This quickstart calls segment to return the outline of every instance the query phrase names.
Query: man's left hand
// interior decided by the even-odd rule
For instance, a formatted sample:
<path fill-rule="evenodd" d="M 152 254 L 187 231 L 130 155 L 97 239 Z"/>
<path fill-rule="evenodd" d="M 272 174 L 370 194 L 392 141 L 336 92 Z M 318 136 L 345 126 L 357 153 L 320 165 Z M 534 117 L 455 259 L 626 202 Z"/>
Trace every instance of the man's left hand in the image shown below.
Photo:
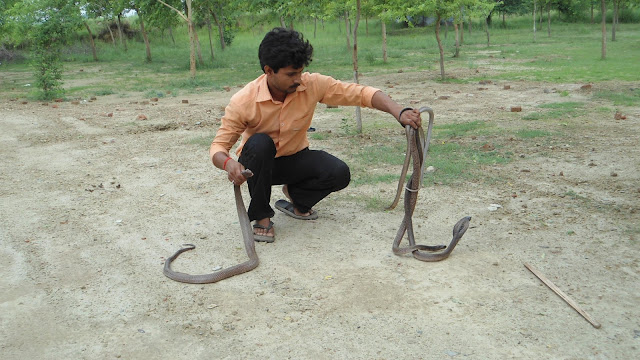
<path fill-rule="evenodd" d="M 419 111 L 415 109 L 411 110 L 407 110 L 402 113 L 400 117 L 399 122 L 404 126 L 408 125 L 415 129 L 416 129 L 421 126 L 421 120 L 422 122 L 421 116 Z"/>

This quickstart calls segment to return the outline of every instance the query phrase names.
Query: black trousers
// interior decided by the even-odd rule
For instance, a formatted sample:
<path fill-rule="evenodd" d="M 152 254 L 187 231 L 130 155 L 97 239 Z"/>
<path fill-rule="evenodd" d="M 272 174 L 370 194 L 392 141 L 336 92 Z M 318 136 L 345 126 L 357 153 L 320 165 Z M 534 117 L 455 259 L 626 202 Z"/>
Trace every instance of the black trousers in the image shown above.
<path fill-rule="evenodd" d="M 277 148 L 269 135 L 258 133 L 251 136 L 243 147 L 239 162 L 246 168 L 251 170 L 255 175 L 247 180 L 251 199 L 248 211 L 248 215 L 251 221 L 274 217 L 275 213 L 270 205 L 271 189 L 273 185 L 288 185 L 288 191 L 295 207 L 302 212 L 308 212 L 312 207 L 331 193 L 346 188 L 350 181 L 350 171 L 348 167 L 343 161 L 324 151 L 310 150 L 306 148 L 290 156 L 275 157 Z"/>

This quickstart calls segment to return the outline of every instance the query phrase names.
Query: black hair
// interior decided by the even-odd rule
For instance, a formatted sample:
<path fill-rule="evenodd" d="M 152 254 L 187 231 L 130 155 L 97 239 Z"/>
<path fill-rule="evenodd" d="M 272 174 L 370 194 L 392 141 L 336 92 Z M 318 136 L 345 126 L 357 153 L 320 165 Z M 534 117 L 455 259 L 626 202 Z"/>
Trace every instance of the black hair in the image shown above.
<path fill-rule="evenodd" d="M 277 73 L 280 68 L 291 66 L 295 68 L 307 67 L 312 60 L 313 48 L 309 41 L 304 39 L 301 33 L 289 29 L 278 27 L 267 33 L 263 39 L 259 47 L 259 57 L 261 68 L 263 71 L 266 64 Z"/>

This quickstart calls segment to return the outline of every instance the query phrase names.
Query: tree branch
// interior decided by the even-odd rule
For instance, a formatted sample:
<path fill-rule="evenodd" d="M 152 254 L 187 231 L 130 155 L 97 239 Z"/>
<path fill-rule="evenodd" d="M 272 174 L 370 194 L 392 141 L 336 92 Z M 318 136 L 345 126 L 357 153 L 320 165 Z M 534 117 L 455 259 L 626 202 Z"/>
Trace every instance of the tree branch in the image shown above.
<path fill-rule="evenodd" d="M 161 0 L 156 0 L 159 2 L 163 4 L 173 10 L 177 12 L 185 21 L 189 22 L 187 18 L 184 14 L 174 7 L 168 4 Z"/>

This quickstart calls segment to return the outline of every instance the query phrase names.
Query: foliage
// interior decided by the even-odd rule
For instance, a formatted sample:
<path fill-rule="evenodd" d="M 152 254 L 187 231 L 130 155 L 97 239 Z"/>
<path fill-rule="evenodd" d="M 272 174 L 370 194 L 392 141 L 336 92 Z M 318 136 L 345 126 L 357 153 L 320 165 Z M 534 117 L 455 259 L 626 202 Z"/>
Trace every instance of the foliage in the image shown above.
<path fill-rule="evenodd" d="M 66 0 L 36 0 L 16 3 L 12 8 L 9 14 L 13 22 L 14 32 L 18 32 L 33 45 L 32 59 L 37 86 L 42 90 L 42 98 L 50 99 L 61 95 L 63 91 L 62 86 L 62 65 L 60 57 L 62 47 L 68 43 L 70 36 L 81 23 L 80 11 L 75 2 Z"/>

